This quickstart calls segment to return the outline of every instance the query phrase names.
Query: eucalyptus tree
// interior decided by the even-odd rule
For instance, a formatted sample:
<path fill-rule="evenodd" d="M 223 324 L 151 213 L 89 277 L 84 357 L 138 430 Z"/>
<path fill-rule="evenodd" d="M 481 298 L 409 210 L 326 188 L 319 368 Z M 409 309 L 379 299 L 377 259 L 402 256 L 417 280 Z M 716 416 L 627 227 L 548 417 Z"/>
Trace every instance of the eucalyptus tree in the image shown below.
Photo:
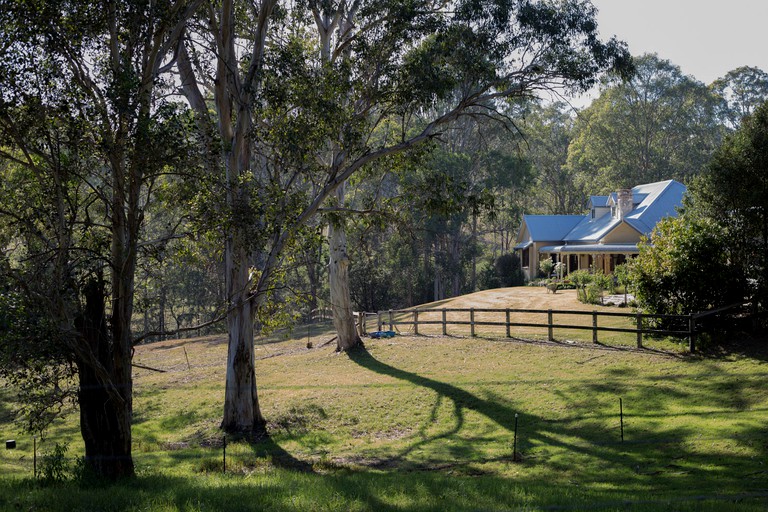
<path fill-rule="evenodd" d="M 587 184 L 596 192 L 606 192 L 643 183 L 672 179 L 685 182 L 701 172 L 722 138 L 723 130 L 717 119 L 718 99 L 705 85 L 682 73 L 679 67 L 654 55 L 644 55 L 636 60 L 636 74 L 628 81 L 608 83 L 597 99 L 579 114 L 572 143 L 569 148 L 568 165 L 572 171 L 579 174 L 582 183 Z"/>
<path fill-rule="evenodd" d="M 724 76 L 714 81 L 709 87 L 724 100 L 721 109 L 721 120 L 730 128 L 735 130 L 739 127 L 743 118 L 753 113 L 757 107 L 768 100 L 768 73 L 756 67 L 742 66 L 729 72 Z"/>
<path fill-rule="evenodd" d="M 626 67 L 631 61 L 622 43 L 598 40 L 594 9 L 588 1 L 461 1 L 448 4 L 429 0 L 402 2 L 391 0 L 281 3 L 271 0 L 241 3 L 224 0 L 212 6 L 178 54 L 184 90 L 203 127 L 218 126 L 228 212 L 226 239 L 227 288 L 230 301 L 228 370 L 223 425 L 224 429 L 262 432 L 265 423 L 259 409 L 254 375 L 252 322 L 264 305 L 285 252 L 302 226 L 324 208 L 327 214 L 343 215 L 343 185 L 351 176 L 378 159 L 412 149 L 440 135 L 446 126 L 464 115 L 489 115 L 503 98 L 533 94 L 538 90 L 561 86 L 581 90 L 592 86 L 600 72 L 615 66 Z M 359 341 L 352 325 L 339 326 L 339 350 L 351 349 Z M 441 101 L 451 99 L 446 109 L 414 124 L 416 114 Z M 345 250 L 342 238 L 330 259 L 340 266 L 338 282 L 344 282 Z M 349 309 L 347 292 L 334 296 L 334 306 Z M 212 91 L 215 116 L 207 107 L 205 87 Z M 214 63 L 209 77 L 205 74 L 208 62 Z"/>
<path fill-rule="evenodd" d="M 525 138 L 526 157 L 531 163 L 536 180 L 535 200 L 528 206 L 545 214 L 577 214 L 582 212 L 585 206 L 584 202 L 585 192 L 582 184 L 578 183 L 575 174 L 567 165 L 569 147 L 572 141 L 576 116 L 565 103 L 556 102 L 545 106 L 538 105 L 534 107 L 521 125 L 521 129 Z"/>
<path fill-rule="evenodd" d="M 70 365 L 79 380 L 76 395 L 87 464 L 104 477 L 124 477 L 135 473 L 131 454 L 132 388 L 131 361 L 134 338 L 131 330 L 136 269 L 140 246 L 154 243 L 144 238 L 143 224 L 158 178 L 181 165 L 187 153 L 195 153 L 184 133 L 182 118 L 171 104 L 160 99 L 163 78 L 185 24 L 202 1 L 157 1 L 49 2 L 0 0 L 0 157 L 5 163 L 3 170 L 2 222 L 9 243 L 1 246 L 5 287 L 17 314 L 10 315 L 0 338 L 16 346 L 26 340 L 17 333 L 29 332 L 30 344 L 39 348 L 37 363 L 50 354 L 50 364 Z M 58 382 L 40 378 L 48 372 L 17 359 L 3 369 L 49 387 L 49 396 L 61 396 Z M 45 331 L 18 331 L 13 324 L 31 318 L 45 318 Z"/>

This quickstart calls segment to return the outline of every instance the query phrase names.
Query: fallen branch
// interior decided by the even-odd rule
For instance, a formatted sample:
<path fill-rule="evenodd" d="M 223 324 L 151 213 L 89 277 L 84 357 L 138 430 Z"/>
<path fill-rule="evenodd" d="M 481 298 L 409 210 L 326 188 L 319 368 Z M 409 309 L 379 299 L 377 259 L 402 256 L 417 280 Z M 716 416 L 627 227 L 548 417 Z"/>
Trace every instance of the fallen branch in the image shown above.
<path fill-rule="evenodd" d="M 167 371 L 166 370 L 158 369 L 150 367 L 135 363 L 132 363 L 132 366 L 135 367 L 149 370 L 162 373 L 166 373 Z"/>

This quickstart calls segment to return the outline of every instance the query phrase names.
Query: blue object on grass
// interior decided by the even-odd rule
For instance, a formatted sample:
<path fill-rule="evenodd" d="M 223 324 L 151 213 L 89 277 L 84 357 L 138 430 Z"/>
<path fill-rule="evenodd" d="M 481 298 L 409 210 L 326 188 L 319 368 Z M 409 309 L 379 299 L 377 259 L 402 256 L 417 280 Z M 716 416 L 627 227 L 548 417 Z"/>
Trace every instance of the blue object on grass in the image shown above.
<path fill-rule="evenodd" d="M 375 339 L 384 338 L 392 338 L 397 334 L 393 331 L 377 331 L 370 333 L 370 337 Z"/>

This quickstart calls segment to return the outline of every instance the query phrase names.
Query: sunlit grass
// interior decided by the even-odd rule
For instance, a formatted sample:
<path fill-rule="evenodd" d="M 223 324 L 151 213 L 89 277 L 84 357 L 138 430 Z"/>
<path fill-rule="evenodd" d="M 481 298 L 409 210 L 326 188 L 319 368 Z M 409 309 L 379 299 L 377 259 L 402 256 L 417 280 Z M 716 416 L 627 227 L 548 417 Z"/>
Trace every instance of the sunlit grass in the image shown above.
<path fill-rule="evenodd" d="M 258 382 L 261 404 L 272 434 L 270 441 L 253 444 L 228 438 L 224 473 L 224 439 L 218 428 L 222 405 L 226 346 L 223 336 L 138 346 L 134 361 L 154 370 L 135 368 L 134 456 L 139 476 L 133 481 L 103 488 L 69 483 L 49 487 L 33 484 L 31 439 L 8 422 L 9 394 L 4 391 L 0 427 L 5 438 L 17 436 L 17 450 L 4 450 L 0 459 L 0 510 L 392 510 L 584 510 L 764 510 L 768 499 L 766 464 L 768 395 L 764 390 L 768 377 L 765 353 L 712 358 L 584 345 L 554 344 L 467 337 L 401 336 L 385 340 L 365 339 L 367 350 L 348 355 L 335 353 L 330 325 L 279 333 L 256 344 Z M 57 442 L 69 442 L 72 458 L 81 453 L 76 414 L 53 427 L 39 448 L 41 453 Z M 515 413 L 518 421 L 517 457 L 513 457 Z M 624 441 L 621 437 L 620 398 L 624 415 Z"/>

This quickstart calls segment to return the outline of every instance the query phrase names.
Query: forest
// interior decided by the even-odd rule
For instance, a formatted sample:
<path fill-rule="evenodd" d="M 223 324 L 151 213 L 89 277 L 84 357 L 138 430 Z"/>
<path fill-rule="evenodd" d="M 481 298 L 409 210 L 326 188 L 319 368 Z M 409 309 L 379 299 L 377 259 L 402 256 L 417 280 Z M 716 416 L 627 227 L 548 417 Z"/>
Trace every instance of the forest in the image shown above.
<path fill-rule="evenodd" d="M 598 38 L 594 7 L 587 1 L 518 1 L 400 2 L 391 0 L 288 3 L 190 0 L 139 2 L 105 1 L 103 10 L 79 0 L 64 3 L 0 0 L 0 312 L 1 375 L 19 389 L 29 430 L 45 429 L 64 402 L 78 401 L 87 459 L 97 472 L 114 478 L 134 474 L 131 456 L 131 360 L 134 346 L 171 337 L 227 332 L 229 349 L 222 428 L 226 431 L 264 433 L 253 361 L 253 335 L 311 320 L 318 310 L 331 310 L 341 352 L 359 344 L 351 312 L 407 307 L 493 287 L 522 285 L 510 253 L 523 213 L 582 213 L 588 197 L 641 183 L 670 179 L 693 185 L 717 161 L 723 170 L 732 159 L 717 152 L 768 99 L 768 73 L 752 67 L 737 68 L 711 84 L 702 83 L 659 55 L 634 55 L 620 40 Z M 575 108 L 573 99 L 595 87 L 600 93 L 588 107 Z M 701 185 L 702 204 L 717 204 Z"/>

